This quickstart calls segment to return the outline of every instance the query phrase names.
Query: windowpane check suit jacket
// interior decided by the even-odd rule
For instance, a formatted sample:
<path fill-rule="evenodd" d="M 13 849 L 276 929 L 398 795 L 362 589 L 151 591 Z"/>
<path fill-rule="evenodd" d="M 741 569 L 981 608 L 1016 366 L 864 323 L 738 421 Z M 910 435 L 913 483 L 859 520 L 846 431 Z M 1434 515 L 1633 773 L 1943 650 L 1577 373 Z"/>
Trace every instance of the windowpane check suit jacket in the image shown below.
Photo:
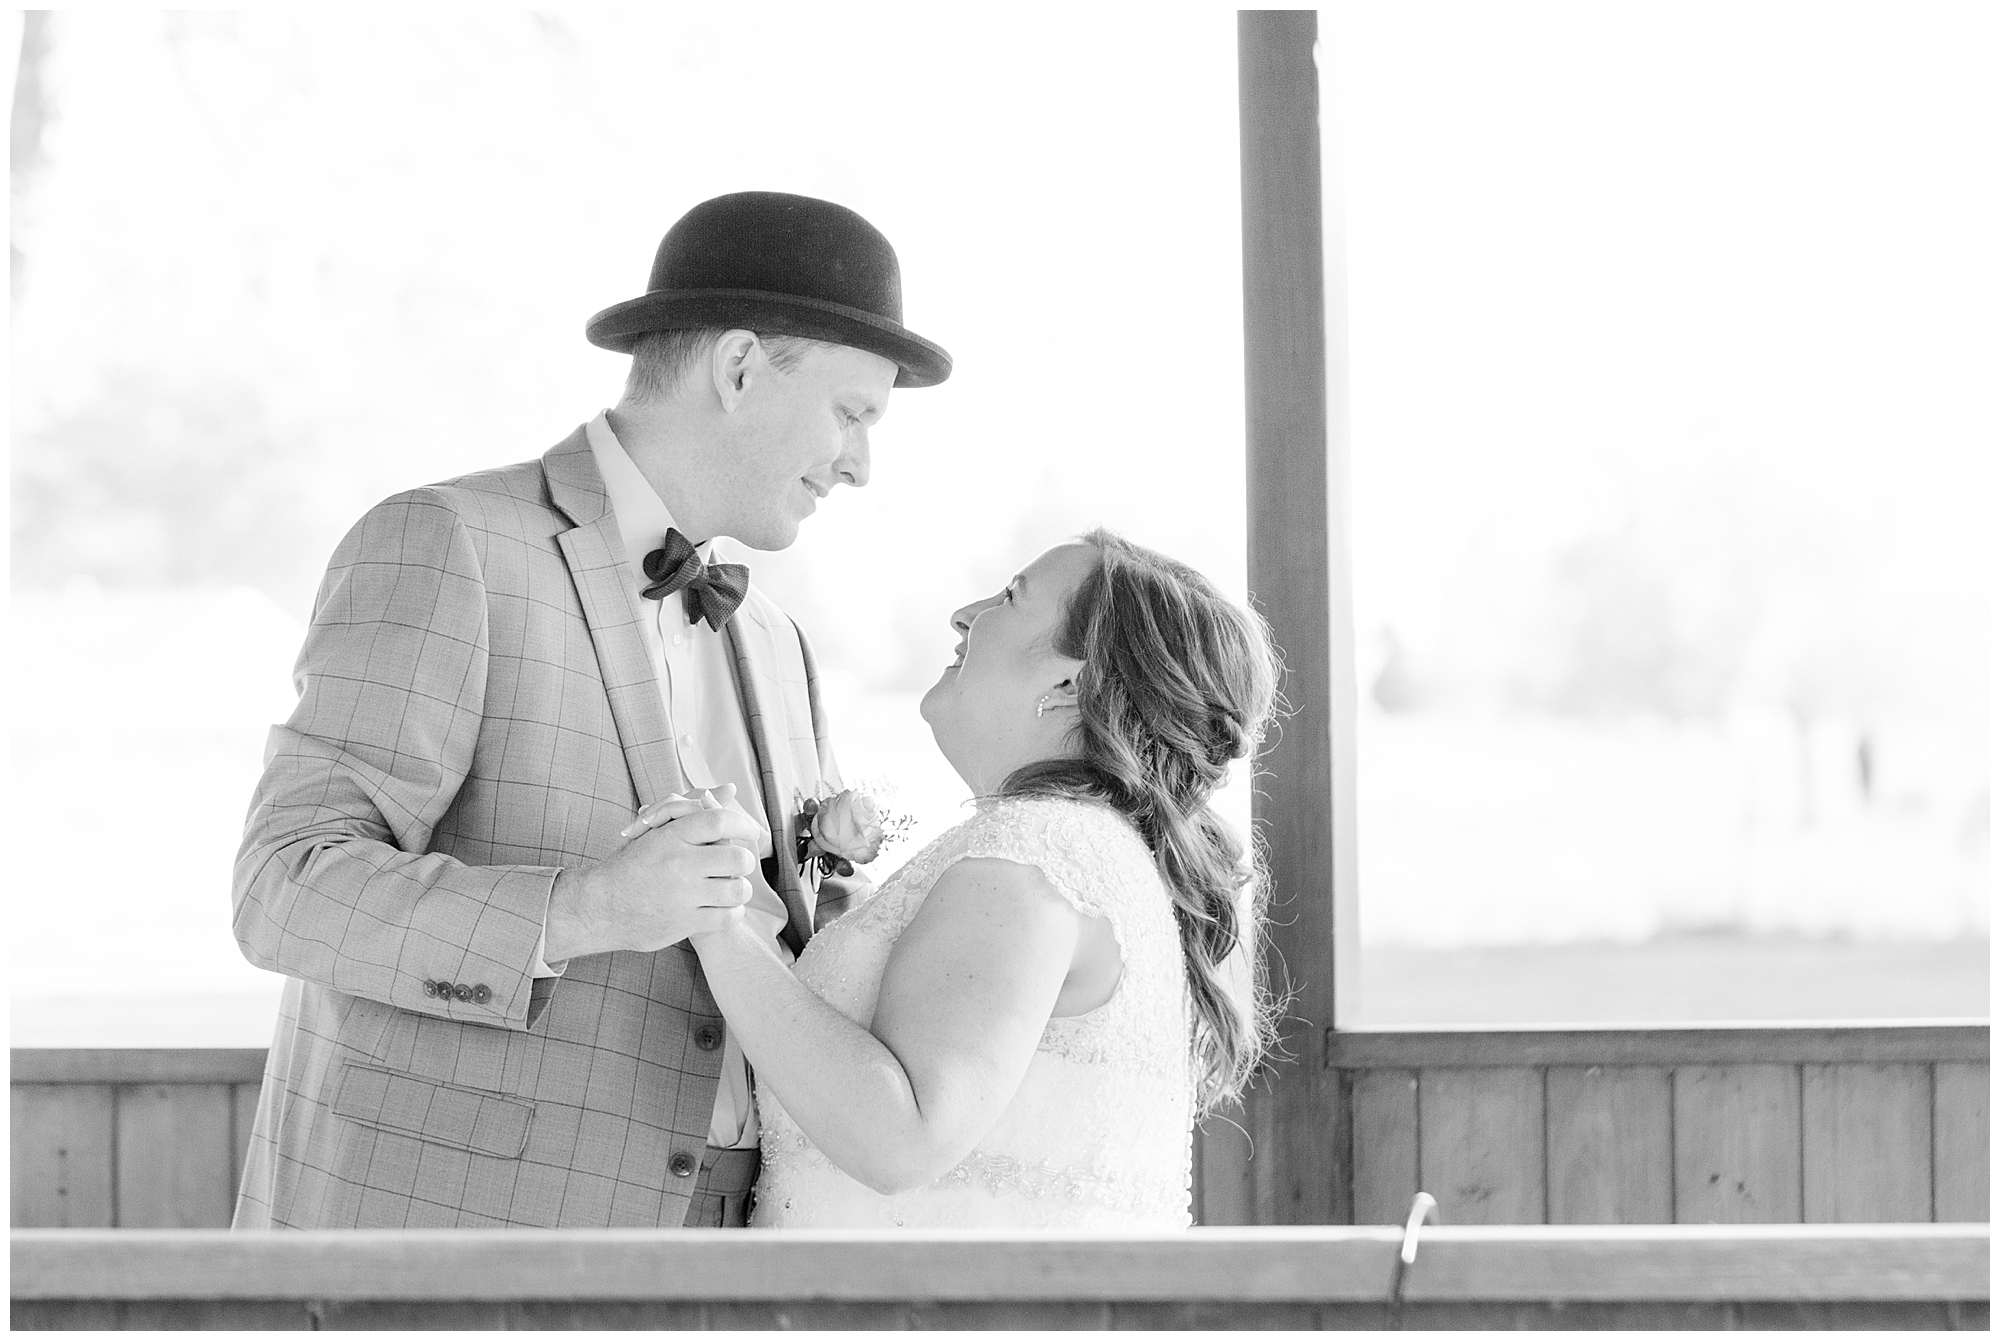
<path fill-rule="evenodd" d="M 557 870 L 609 855 L 638 807 L 685 788 L 640 622 L 646 613 L 582 429 L 538 460 L 403 493 L 371 509 L 340 544 L 323 583 L 296 673 L 301 698 L 289 722 L 274 728 L 233 876 L 234 932 L 251 962 L 288 976 L 235 1212 L 237 1227 L 656 1226 L 682 1223 L 706 1140 L 722 1061 L 723 1022 L 690 947 L 573 958 L 557 980 L 530 976 Z M 799 798 L 839 779 L 820 724 L 811 654 L 790 618 L 754 589 L 726 628 L 777 854 L 765 869 L 787 906 L 794 950 L 812 934 L 813 910 L 790 861 Z"/>

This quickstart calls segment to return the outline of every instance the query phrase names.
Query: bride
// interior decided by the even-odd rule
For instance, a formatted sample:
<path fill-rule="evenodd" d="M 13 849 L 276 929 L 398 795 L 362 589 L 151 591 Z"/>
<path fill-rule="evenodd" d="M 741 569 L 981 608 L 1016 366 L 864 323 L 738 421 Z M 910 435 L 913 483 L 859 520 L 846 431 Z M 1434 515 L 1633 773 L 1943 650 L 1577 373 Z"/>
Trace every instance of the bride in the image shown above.
<path fill-rule="evenodd" d="M 1232 761 L 1252 751 L 1272 708 L 1276 665 L 1265 627 L 1188 567 L 1102 531 L 1043 553 L 998 594 L 956 611 L 957 657 L 922 701 L 939 748 L 975 795 L 976 812 L 916 855 L 867 902 L 813 938 L 793 970 L 742 923 L 693 939 L 716 1000 L 754 1068 L 763 1153 L 753 1226 L 993 1226 L 1163 1228 L 1189 1225 L 1192 1121 L 1241 1089 L 1265 1046 L 1271 1010 L 1254 970 L 1264 894 L 1259 870 L 1208 804 Z"/>

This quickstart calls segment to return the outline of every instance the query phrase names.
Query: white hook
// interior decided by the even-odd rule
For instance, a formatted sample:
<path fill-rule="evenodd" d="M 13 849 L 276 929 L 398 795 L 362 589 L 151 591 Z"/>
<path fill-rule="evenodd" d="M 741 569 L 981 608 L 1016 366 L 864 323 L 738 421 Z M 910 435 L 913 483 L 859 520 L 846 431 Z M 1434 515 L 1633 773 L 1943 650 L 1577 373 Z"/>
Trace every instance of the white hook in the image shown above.
<path fill-rule="evenodd" d="M 1427 1219 L 1436 1224 L 1439 1218 L 1436 1199 L 1429 1194 L 1419 1191 L 1414 1195 L 1406 1222 L 1401 1249 L 1393 1270 L 1389 1303 L 1391 1311 L 1390 1327 L 1394 1330 L 1403 1330 L 1402 1313 L 1407 1275 L 1417 1256 L 1420 1228 Z"/>
<path fill-rule="evenodd" d="M 1414 1264 L 1417 1253 L 1420 1227 L 1427 1219 L 1434 1224 L 1438 1223 L 1437 1201 L 1430 1194 L 1420 1191 L 1414 1195 L 1406 1222 L 1400 1257 L 1401 1262 L 1405 1268 Z"/>

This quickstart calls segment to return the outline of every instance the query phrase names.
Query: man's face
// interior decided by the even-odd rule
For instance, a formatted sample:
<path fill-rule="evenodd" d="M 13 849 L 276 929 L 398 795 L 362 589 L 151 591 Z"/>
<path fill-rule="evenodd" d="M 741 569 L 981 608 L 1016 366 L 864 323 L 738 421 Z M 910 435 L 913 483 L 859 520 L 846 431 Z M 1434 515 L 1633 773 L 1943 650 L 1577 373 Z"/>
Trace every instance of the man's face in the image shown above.
<path fill-rule="evenodd" d="M 869 431 L 884 413 L 899 368 L 890 360 L 849 346 L 811 347 L 793 368 L 781 371 L 765 358 L 754 359 L 740 399 L 727 416 L 730 451 L 717 463 L 725 519 L 716 530 L 759 550 L 781 550 L 795 541 L 799 525 L 837 484 L 864 486 L 870 475 Z"/>

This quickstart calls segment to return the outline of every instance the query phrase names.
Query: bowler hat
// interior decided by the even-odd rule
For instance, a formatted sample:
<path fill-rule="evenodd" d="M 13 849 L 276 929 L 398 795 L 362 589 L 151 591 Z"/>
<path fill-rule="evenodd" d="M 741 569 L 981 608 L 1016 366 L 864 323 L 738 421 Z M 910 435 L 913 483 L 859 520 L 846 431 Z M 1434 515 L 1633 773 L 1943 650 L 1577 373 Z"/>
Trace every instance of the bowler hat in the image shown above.
<path fill-rule="evenodd" d="M 641 335 L 660 330 L 721 327 L 804 337 L 866 350 L 898 364 L 897 387 L 921 387 L 943 382 L 952 369 L 947 351 L 903 327 L 899 265 L 889 241 L 857 213 L 824 200 L 777 192 L 740 192 L 711 199 L 690 209 L 668 232 L 658 247 L 646 294 L 600 311 L 586 324 L 587 339 L 601 347 L 629 353 Z"/>

